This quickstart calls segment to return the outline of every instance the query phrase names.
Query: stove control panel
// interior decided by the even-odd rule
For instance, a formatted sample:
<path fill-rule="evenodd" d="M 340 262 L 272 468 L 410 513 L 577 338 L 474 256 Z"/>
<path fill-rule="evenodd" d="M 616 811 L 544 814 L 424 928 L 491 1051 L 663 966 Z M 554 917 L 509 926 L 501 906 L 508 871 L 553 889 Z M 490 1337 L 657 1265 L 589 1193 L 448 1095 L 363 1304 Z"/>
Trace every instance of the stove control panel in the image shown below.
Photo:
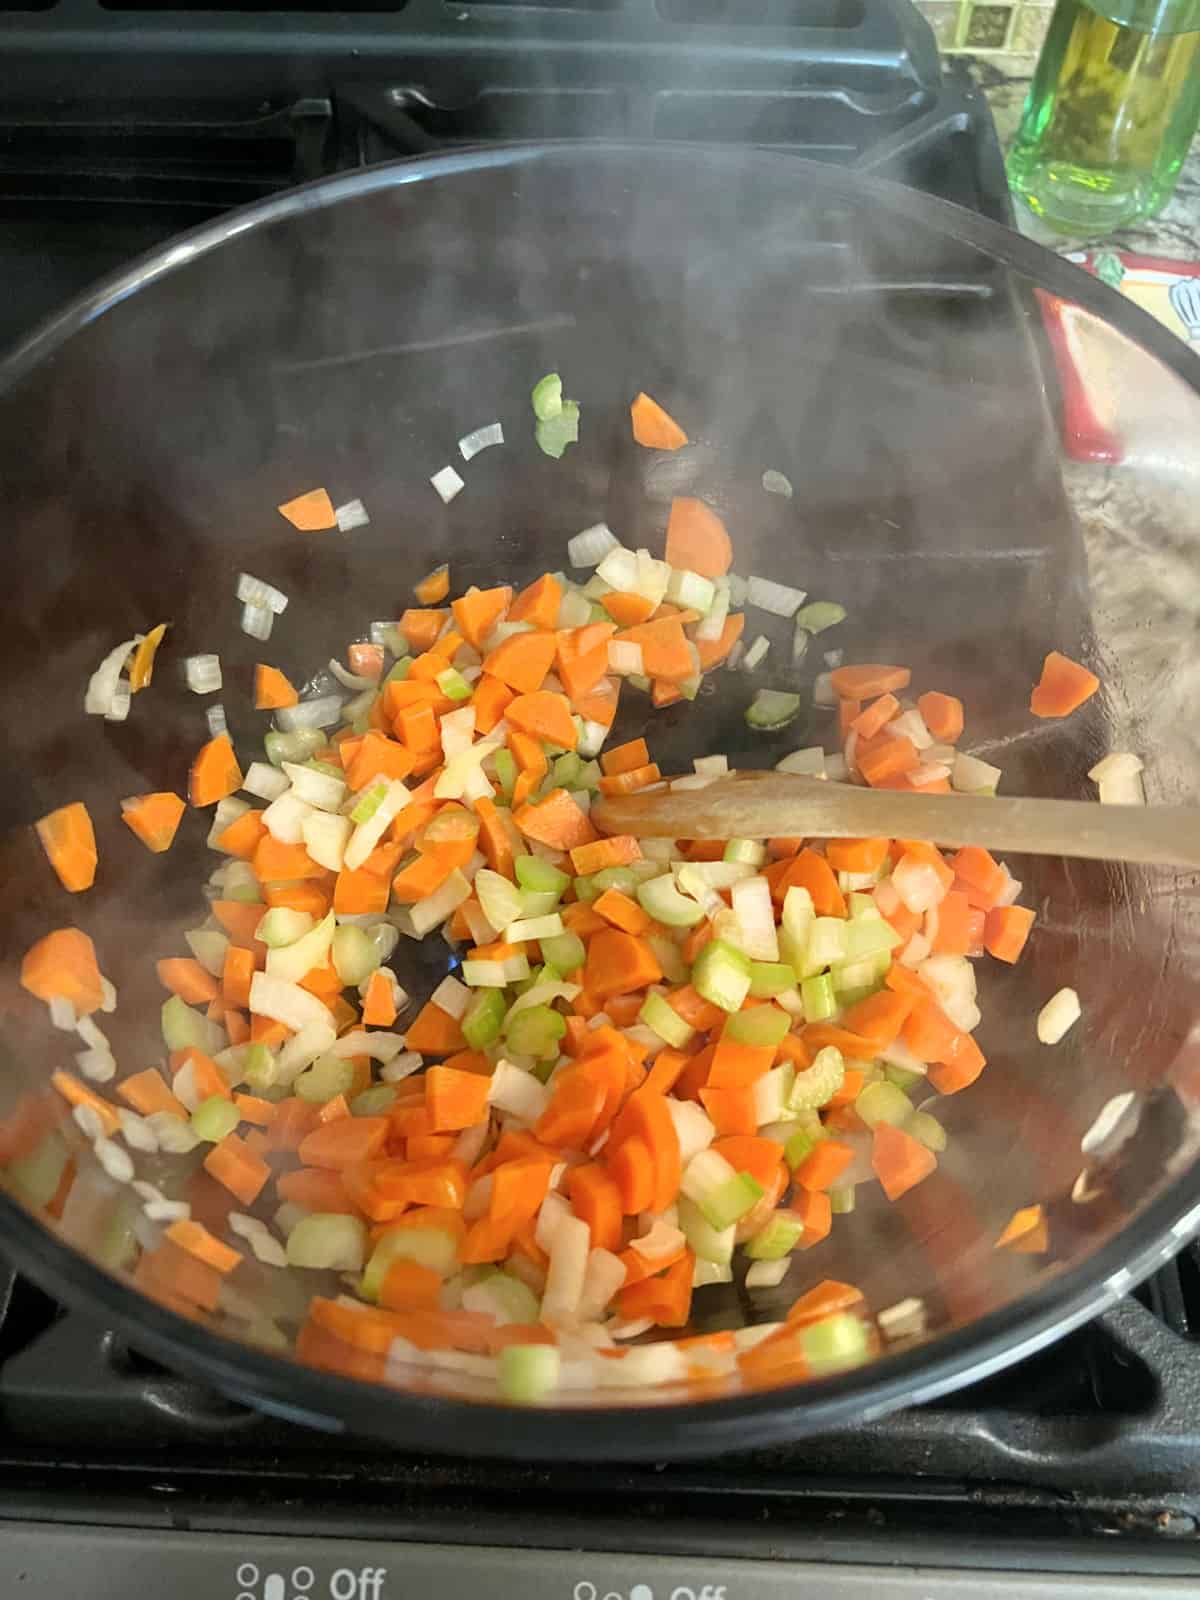
<path fill-rule="evenodd" d="M 647 1556 L 548 1550 L 538 1551 L 344 1539 L 247 1535 L 211 1530 L 184 1533 L 0 1520 L 0 1564 L 4 1596 L 22 1600 L 964 1600 L 1139 1600 L 1196 1600 L 1196 1584 L 1184 1576 L 1107 1576 L 1094 1572 L 1033 1572 Z"/>

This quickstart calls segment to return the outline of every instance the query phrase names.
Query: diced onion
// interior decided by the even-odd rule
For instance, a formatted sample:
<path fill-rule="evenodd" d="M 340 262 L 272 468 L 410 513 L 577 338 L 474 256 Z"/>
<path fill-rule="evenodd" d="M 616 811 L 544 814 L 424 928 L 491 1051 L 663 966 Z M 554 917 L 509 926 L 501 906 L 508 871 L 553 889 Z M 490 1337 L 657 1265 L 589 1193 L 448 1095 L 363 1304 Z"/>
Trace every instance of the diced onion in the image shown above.
<path fill-rule="evenodd" d="M 744 952 L 754 960 L 768 962 L 778 962 L 780 957 L 770 885 L 766 876 L 755 875 L 734 884 L 731 891 L 732 907 L 739 924 Z"/>
<path fill-rule="evenodd" d="M 789 479 L 784 474 L 769 468 L 762 475 L 762 487 L 766 492 L 791 499 L 793 494 L 793 487 Z"/>
<path fill-rule="evenodd" d="M 243 607 L 240 626 L 246 635 L 259 641 L 266 641 L 271 635 L 275 613 L 269 608 L 246 603 Z"/>
<path fill-rule="evenodd" d="M 345 533 L 369 524 L 370 518 L 361 499 L 354 499 L 335 508 L 334 514 L 338 531 Z"/>
<path fill-rule="evenodd" d="M 917 750 L 927 750 L 934 741 L 919 710 L 911 709 L 894 718 L 887 726 L 888 734 L 899 737 L 907 737 Z"/>
<path fill-rule="evenodd" d="M 369 691 L 373 693 L 379 688 L 376 680 L 352 672 L 346 668 L 335 658 L 329 658 L 328 669 L 343 686 L 353 691 L 362 692 Z"/>
<path fill-rule="evenodd" d="M 284 760 L 282 770 L 292 782 L 291 794 L 308 805 L 327 812 L 337 812 L 345 800 L 347 791 L 346 782 L 330 773 L 321 771 Z"/>
<path fill-rule="evenodd" d="M 284 732 L 322 729 L 336 724 L 341 717 L 342 697 L 330 693 L 292 706 L 278 708 L 275 713 L 275 720 Z"/>
<path fill-rule="evenodd" d="M 448 504 L 458 495 L 465 486 L 465 481 L 451 465 L 447 465 L 430 477 L 430 482 L 444 503 Z"/>
<path fill-rule="evenodd" d="M 215 654 L 201 654 L 187 657 L 185 663 L 185 670 L 187 686 L 193 692 L 201 695 L 220 690 L 223 682 L 220 658 Z"/>
<path fill-rule="evenodd" d="M 227 716 L 223 704 L 217 703 L 206 708 L 206 717 L 210 738 L 215 738 L 228 732 Z"/>
<path fill-rule="evenodd" d="M 127 659 L 138 643 L 136 635 L 115 647 L 106 655 L 89 680 L 85 695 L 85 713 L 107 716 L 111 709 L 115 690 Z"/>
<path fill-rule="evenodd" d="M 251 979 L 250 1012 L 280 1022 L 296 1033 L 309 1026 L 332 1028 L 329 1010 L 321 1000 L 296 984 L 256 971 Z"/>
<path fill-rule="evenodd" d="M 619 548 L 619 542 L 605 523 L 601 522 L 589 527 L 569 540 L 567 550 L 569 564 L 576 569 L 596 567 L 610 551 Z"/>
<path fill-rule="evenodd" d="M 429 998 L 430 1002 L 456 1020 L 460 1020 L 466 1011 L 471 999 L 470 989 L 452 975 L 447 975 L 435 989 Z"/>
<path fill-rule="evenodd" d="M 314 809 L 289 789 L 262 812 L 262 823 L 272 837 L 285 844 L 299 844 L 303 842 L 303 827 Z"/>
<path fill-rule="evenodd" d="M 619 676 L 644 675 L 643 648 L 639 642 L 611 640 L 608 645 L 608 666 L 610 671 Z"/>
<path fill-rule="evenodd" d="M 786 755 L 776 766 L 776 770 L 785 772 L 822 778 L 826 777 L 826 756 L 822 747 L 809 747 Z"/>
<path fill-rule="evenodd" d="M 127 682 L 120 680 L 115 686 L 110 704 L 105 714 L 106 720 L 121 722 L 127 719 L 131 706 L 132 692 Z"/>
<path fill-rule="evenodd" d="M 1002 775 L 1001 769 L 963 752 L 956 752 L 951 777 L 951 786 L 956 792 L 994 794 Z"/>
<path fill-rule="evenodd" d="M 724 755 L 717 755 L 694 758 L 693 763 L 694 770 L 697 775 L 714 777 L 726 774 L 729 770 L 728 758 Z"/>
<path fill-rule="evenodd" d="M 244 791 L 254 796 L 272 802 L 288 790 L 289 782 L 282 771 L 268 763 L 255 762 L 250 765 L 245 775 L 242 786 Z"/>
<path fill-rule="evenodd" d="M 748 1290 L 772 1288 L 777 1287 L 787 1275 L 791 1265 L 790 1257 L 786 1255 L 778 1260 L 756 1260 L 748 1268 L 745 1279 L 745 1285 Z"/>
<path fill-rule="evenodd" d="M 465 461 L 469 461 L 484 449 L 505 443 L 502 424 L 498 421 L 474 430 L 459 439 L 458 446 L 460 453 Z"/>
<path fill-rule="evenodd" d="M 759 635 L 747 649 L 740 663 L 742 670 L 750 672 L 756 669 L 766 657 L 770 648 L 770 642 L 764 635 Z"/>
<path fill-rule="evenodd" d="M 244 572 L 239 574 L 236 593 L 238 600 L 246 604 L 267 609 L 275 614 L 282 614 L 288 604 L 288 596 L 270 584 Z"/>
<path fill-rule="evenodd" d="M 1080 1017 L 1082 1013 L 1078 993 L 1070 987 L 1062 987 L 1046 1004 L 1038 1014 L 1036 1027 L 1037 1037 L 1042 1044 L 1053 1045 L 1060 1041 Z"/>
<path fill-rule="evenodd" d="M 752 575 L 747 582 L 747 603 L 777 616 L 791 619 L 807 597 L 806 591 L 777 583 L 772 580 Z"/>
<path fill-rule="evenodd" d="M 832 675 L 829 671 L 818 675 L 814 683 L 813 698 L 814 705 L 820 707 L 831 708 L 835 706 L 838 698 L 832 684 Z"/>

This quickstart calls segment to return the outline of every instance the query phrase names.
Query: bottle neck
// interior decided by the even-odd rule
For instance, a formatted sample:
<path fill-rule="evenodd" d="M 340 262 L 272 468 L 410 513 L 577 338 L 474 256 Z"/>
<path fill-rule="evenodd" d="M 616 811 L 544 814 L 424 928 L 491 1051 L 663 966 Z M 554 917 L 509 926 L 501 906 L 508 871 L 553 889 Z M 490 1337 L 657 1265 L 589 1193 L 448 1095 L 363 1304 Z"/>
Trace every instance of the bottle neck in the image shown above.
<path fill-rule="evenodd" d="M 1177 35 L 1200 30 L 1200 0 L 1085 0 L 1089 7 L 1111 22 L 1127 26 L 1147 35 Z"/>

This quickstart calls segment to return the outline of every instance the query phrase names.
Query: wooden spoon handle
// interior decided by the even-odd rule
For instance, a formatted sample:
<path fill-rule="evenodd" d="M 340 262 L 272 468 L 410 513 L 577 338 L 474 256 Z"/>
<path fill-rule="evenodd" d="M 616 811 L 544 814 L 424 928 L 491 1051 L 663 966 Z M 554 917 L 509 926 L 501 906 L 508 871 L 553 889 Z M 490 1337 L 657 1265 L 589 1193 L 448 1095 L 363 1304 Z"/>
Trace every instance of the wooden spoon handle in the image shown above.
<path fill-rule="evenodd" d="M 872 789 L 771 771 L 733 773 L 701 788 L 598 798 L 591 810 L 592 822 L 605 833 L 674 838 L 859 837 L 909 837 L 954 847 L 970 844 L 1014 852 L 1200 868 L 1200 807 L 1104 806 L 1094 802 L 1010 797 L 932 796 Z"/>

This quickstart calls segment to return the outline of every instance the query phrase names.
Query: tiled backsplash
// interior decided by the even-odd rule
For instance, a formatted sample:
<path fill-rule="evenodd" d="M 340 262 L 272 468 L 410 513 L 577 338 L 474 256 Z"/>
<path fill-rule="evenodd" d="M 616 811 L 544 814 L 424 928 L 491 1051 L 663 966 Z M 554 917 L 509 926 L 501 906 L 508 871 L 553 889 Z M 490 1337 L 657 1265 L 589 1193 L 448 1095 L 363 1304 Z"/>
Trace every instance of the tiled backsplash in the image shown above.
<path fill-rule="evenodd" d="M 1041 47 L 1053 8 L 1053 0 L 918 0 L 918 6 L 933 28 L 940 48 L 946 53 L 966 53 L 983 56 L 999 54 L 1029 58 L 1031 64 Z"/>

